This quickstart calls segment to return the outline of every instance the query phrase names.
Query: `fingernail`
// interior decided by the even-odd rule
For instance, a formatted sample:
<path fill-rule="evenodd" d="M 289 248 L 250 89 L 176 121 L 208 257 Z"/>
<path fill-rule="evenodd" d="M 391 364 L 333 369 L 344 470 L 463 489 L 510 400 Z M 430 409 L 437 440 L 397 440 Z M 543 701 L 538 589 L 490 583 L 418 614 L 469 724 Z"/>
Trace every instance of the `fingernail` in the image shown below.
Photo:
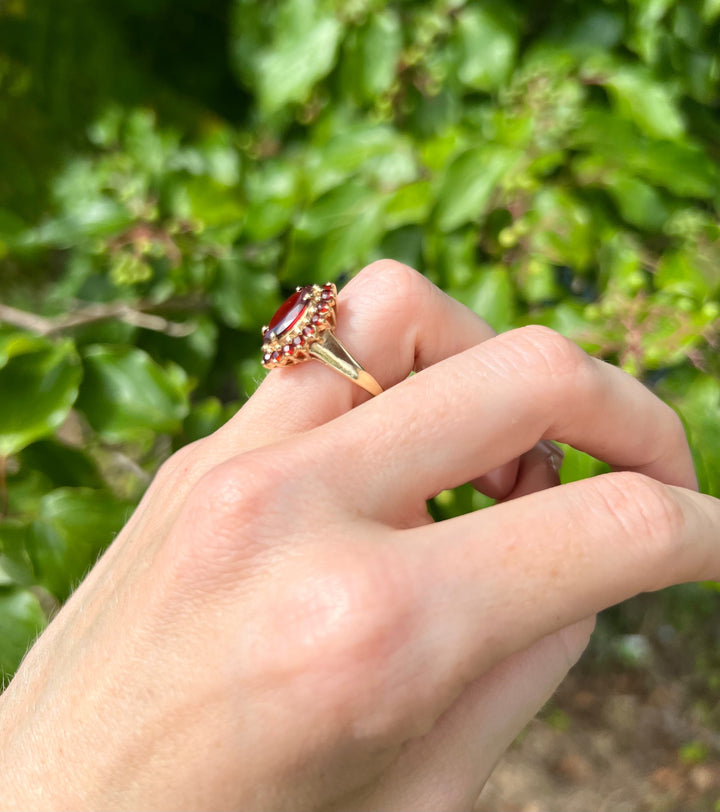
<path fill-rule="evenodd" d="M 487 473 L 481 477 L 482 483 L 482 490 L 489 496 L 493 498 L 501 498 L 507 495 L 511 491 L 514 486 L 517 474 L 517 461 L 511 463 L 505 464 Z"/>
<path fill-rule="evenodd" d="M 546 459 L 547 463 L 555 472 L 559 472 L 564 458 L 564 452 L 560 447 L 551 441 L 545 440 L 541 440 L 536 444 L 536 448 Z"/>

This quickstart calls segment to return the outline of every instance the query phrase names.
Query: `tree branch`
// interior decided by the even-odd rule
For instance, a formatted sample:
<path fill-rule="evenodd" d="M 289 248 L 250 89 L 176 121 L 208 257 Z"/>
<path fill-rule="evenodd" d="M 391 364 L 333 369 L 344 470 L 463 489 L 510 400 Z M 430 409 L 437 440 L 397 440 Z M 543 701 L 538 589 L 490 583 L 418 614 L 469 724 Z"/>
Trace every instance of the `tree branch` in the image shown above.
<path fill-rule="evenodd" d="M 197 310 L 198 300 L 179 300 L 161 305 L 139 301 L 133 306 L 123 302 L 116 302 L 85 305 L 67 314 L 48 318 L 0 303 L 0 321 L 43 336 L 51 335 L 99 321 L 111 319 L 116 319 L 138 327 L 164 333 L 173 337 L 183 337 L 189 335 L 195 328 L 193 324 L 170 321 L 162 316 L 145 311 L 165 306 L 170 309 L 181 309 L 186 306 Z"/>

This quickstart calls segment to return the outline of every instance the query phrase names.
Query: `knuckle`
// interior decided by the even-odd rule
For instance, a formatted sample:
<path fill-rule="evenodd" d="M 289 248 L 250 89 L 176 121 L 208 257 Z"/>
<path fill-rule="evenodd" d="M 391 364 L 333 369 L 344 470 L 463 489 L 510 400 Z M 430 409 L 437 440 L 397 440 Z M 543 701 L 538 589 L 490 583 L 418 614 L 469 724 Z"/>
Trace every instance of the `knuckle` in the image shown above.
<path fill-rule="evenodd" d="M 191 500 L 206 518 L 210 517 L 222 522 L 232 519 L 246 524 L 263 515 L 276 492 L 284 485 L 285 477 L 278 469 L 278 463 L 273 455 L 260 452 L 247 454 L 223 462 L 213 467 L 202 476 L 193 489 Z"/>
<path fill-rule="evenodd" d="M 308 615 L 313 627 L 312 639 L 321 641 L 324 655 L 337 659 L 350 669 L 362 668 L 385 659 L 395 649 L 402 619 L 406 616 L 407 590 L 398 583 L 400 578 L 397 566 L 389 567 L 381 563 L 387 557 L 352 553 L 344 553 L 333 560 L 317 563 L 322 581 L 332 587 L 326 594 L 315 593 L 314 610 Z M 334 597 L 328 605 L 327 594 Z"/>
<path fill-rule="evenodd" d="M 181 482 L 190 480 L 200 453 L 200 441 L 196 441 L 180 448 L 162 463 L 155 476 L 154 483 L 156 487 L 173 487 Z"/>
<path fill-rule="evenodd" d="M 239 584 L 238 578 L 262 552 L 283 536 L 275 497 L 287 479 L 279 476 L 277 462 L 271 454 L 251 453 L 223 462 L 211 468 L 199 478 L 189 493 L 169 540 L 169 565 L 175 579 L 185 592 L 204 594 L 209 586 L 214 590 L 224 587 L 231 591 Z"/>
<path fill-rule="evenodd" d="M 295 563 L 291 579 L 281 588 L 282 599 L 273 611 L 280 620 L 284 644 L 279 650 L 294 673 L 303 674 L 315 685 L 322 685 L 321 702 L 317 709 L 327 717 L 336 718 L 342 726 L 352 724 L 378 709 L 380 695 L 388 695 L 389 675 L 400 672 L 400 659 L 412 635 L 413 613 L 412 588 L 396 556 L 388 561 L 390 553 L 351 547 L 340 550 L 324 548 L 320 554 L 305 559 L 310 572 L 299 579 Z M 391 713 L 382 712 L 383 725 L 391 726 Z"/>
<path fill-rule="evenodd" d="M 517 357 L 517 365 L 534 371 L 547 378 L 554 379 L 575 375 L 587 360 L 587 356 L 579 346 L 556 331 L 541 325 L 527 325 L 502 335 Z"/>
<path fill-rule="evenodd" d="M 379 295 L 403 302 L 417 298 L 421 292 L 431 286 L 428 280 L 421 274 L 409 266 L 392 259 L 381 259 L 373 262 L 361 270 L 355 278 L 354 283 L 368 287 Z"/>
<path fill-rule="evenodd" d="M 623 538 L 638 544 L 642 553 L 651 553 L 655 558 L 658 552 L 670 550 L 681 536 L 685 522 L 683 510 L 669 488 L 648 476 L 634 472 L 615 472 L 594 479 L 595 492 L 601 501 L 601 506 L 619 525 Z"/>

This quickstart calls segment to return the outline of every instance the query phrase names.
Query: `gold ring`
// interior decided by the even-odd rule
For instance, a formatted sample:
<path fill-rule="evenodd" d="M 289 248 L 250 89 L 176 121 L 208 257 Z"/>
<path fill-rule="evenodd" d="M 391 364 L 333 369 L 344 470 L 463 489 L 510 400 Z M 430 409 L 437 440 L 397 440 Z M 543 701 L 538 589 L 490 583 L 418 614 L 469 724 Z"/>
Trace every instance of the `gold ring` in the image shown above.
<path fill-rule="evenodd" d="M 340 373 L 374 396 L 383 391 L 377 381 L 367 372 L 334 335 L 336 324 L 337 292 L 334 284 L 328 283 L 322 286 L 314 285 L 300 287 L 280 306 L 267 326 L 263 326 L 262 365 L 268 369 L 288 366 L 312 359 L 318 360 Z"/>

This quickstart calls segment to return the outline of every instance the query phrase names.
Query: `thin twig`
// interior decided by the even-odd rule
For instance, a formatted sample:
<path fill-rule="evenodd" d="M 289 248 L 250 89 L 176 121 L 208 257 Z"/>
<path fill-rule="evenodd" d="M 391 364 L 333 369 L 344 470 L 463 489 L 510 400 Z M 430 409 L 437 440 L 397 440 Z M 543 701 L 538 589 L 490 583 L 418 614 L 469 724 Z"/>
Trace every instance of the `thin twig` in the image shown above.
<path fill-rule="evenodd" d="M 174 322 L 154 313 L 148 313 L 145 309 L 158 309 L 158 304 L 138 302 L 134 306 L 121 302 L 94 304 L 83 306 L 67 314 L 50 318 L 31 313 L 0 303 L 0 321 L 32 332 L 43 336 L 47 336 L 103 320 L 116 319 L 132 325 L 157 332 L 161 332 L 173 337 L 181 337 L 189 335 L 195 328 L 193 324 Z M 197 302 L 187 300 L 186 305 L 191 306 Z M 176 307 L 182 308 L 179 300 Z M 171 307 L 172 303 L 165 303 Z"/>
<path fill-rule="evenodd" d="M 0 322 L 2 322 L 43 335 L 49 330 L 52 324 L 51 320 L 33 313 L 26 312 L 0 303 Z"/>

